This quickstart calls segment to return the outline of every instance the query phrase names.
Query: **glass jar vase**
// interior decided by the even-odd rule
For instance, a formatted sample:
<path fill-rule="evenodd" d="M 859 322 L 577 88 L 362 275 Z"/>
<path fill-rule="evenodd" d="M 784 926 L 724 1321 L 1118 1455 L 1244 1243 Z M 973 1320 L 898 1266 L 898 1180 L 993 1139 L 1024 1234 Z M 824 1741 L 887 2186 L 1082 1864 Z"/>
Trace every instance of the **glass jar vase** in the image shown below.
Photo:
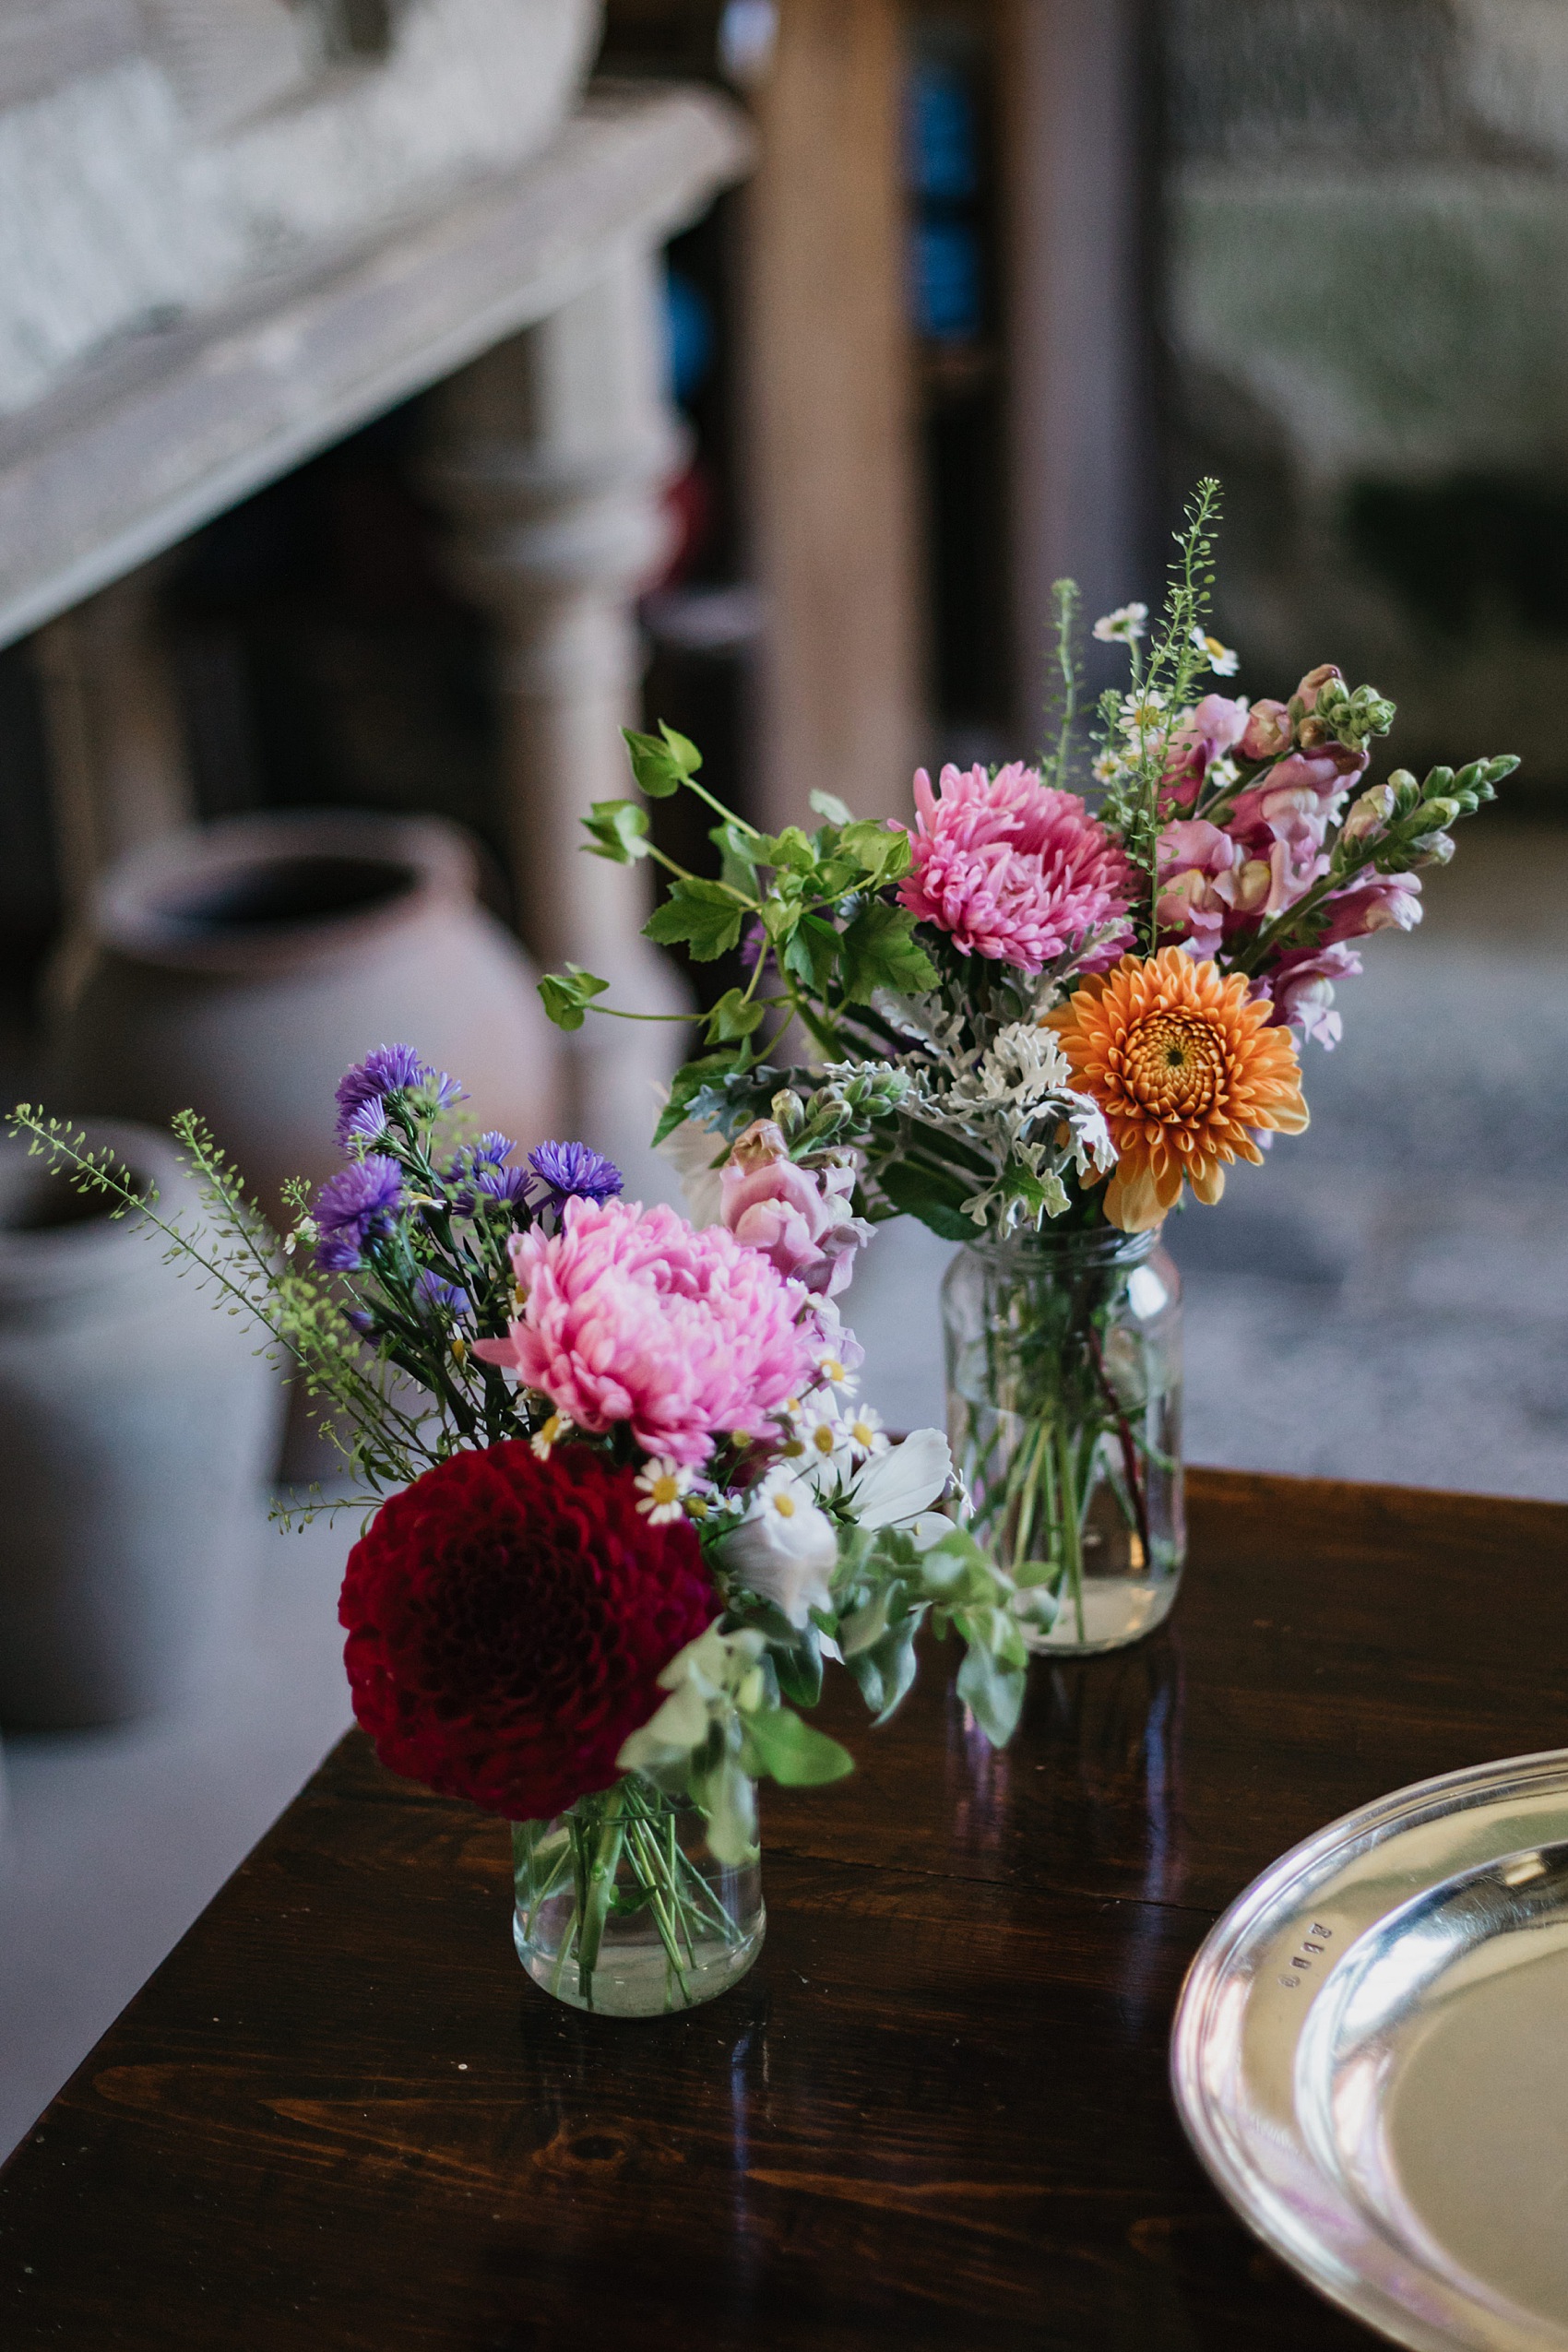
<path fill-rule="evenodd" d="M 1181 1431 L 1180 1276 L 1153 1232 L 1130 1235 L 1104 1226 L 965 1244 L 943 1283 L 950 1444 L 972 1509 L 971 1531 L 1003 1567 L 1051 1599 L 1023 1626 L 1031 1648 L 1057 1655 L 1106 1651 L 1137 1639 L 1163 1621 L 1176 1598 L 1185 1550 Z"/>
<path fill-rule="evenodd" d="M 552 1820 L 513 1824 L 516 1905 L 514 1936 L 520 1961 L 537 1985 L 570 2005 L 616 2016 L 649 2016 L 691 2008 L 723 1992 L 747 1972 L 762 1945 L 766 1924 L 757 1849 L 737 1864 L 718 1861 L 707 1847 L 706 1816 L 695 1804 L 668 1797 L 635 1773 Z"/>

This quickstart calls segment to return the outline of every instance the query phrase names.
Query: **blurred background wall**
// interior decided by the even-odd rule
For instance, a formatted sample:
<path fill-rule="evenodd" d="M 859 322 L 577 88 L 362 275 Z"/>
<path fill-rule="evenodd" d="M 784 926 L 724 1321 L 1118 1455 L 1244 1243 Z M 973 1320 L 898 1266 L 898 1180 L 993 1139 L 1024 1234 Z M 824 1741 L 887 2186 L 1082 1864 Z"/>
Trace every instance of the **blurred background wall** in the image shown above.
<path fill-rule="evenodd" d="M 1566 781 L 1555 721 L 1568 653 L 1568 17 L 1535 0 L 612 0 L 599 67 L 608 76 L 705 79 L 751 110 L 761 139 L 757 169 L 667 252 L 671 381 L 687 436 L 669 493 L 673 551 L 641 602 L 648 707 L 702 738 L 715 784 L 767 817 L 800 814 L 814 783 L 891 813 L 916 759 L 993 757 L 1034 739 L 1051 579 L 1075 571 L 1092 610 L 1158 589 L 1163 536 L 1197 472 L 1218 471 L 1228 491 L 1219 619 L 1253 691 L 1286 692 L 1307 652 L 1331 656 L 1399 701 L 1401 754 L 1413 762 L 1504 737 L 1526 760 L 1512 805 L 1555 820 Z M 492 900 L 507 910 L 494 618 L 455 584 L 446 518 L 429 491 L 432 396 L 399 408 L 224 515 L 161 560 L 152 584 L 176 707 L 168 715 L 200 815 L 323 803 L 453 815 L 492 848 Z M 28 641 L 0 652 L 0 990 L 12 1039 L 26 1028 L 60 913 L 60 802 L 50 791 L 47 649 Z"/>

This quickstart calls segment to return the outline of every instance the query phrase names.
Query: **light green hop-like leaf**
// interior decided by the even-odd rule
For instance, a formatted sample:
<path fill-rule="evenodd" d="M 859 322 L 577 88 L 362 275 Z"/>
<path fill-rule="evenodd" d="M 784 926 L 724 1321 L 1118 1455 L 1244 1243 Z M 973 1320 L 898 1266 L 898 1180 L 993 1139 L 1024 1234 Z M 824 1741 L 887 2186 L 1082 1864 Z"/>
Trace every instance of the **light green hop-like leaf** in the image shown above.
<path fill-rule="evenodd" d="M 593 998 L 608 990 L 609 982 L 569 962 L 563 974 L 546 975 L 539 982 L 539 991 L 548 1016 L 554 1024 L 568 1032 L 581 1028 L 587 1007 Z"/>
<path fill-rule="evenodd" d="M 691 742 L 661 721 L 659 736 L 651 736 L 630 730 L 622 731 L 629 751 L 634 776 L 640 789 L 653 799 L 669 798 L 702 766 L 702 755 Z"/>
<path fill-rule="evenodd" d="M 587 846 L 590 853 L 624 865 L 650 854 L 647 838 L 650 824 L 646 811 L 639 803 L 625 799 L 593 803 L 590 814 L 580 821 L 592 837 Z"/>

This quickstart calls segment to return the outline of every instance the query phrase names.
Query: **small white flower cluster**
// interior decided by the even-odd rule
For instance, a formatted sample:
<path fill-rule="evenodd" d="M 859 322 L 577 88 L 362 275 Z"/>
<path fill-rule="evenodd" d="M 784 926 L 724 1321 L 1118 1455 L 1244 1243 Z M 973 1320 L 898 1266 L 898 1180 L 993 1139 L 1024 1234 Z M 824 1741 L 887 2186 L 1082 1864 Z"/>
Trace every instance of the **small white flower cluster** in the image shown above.
<path fill-rule="evenodd" d="M 903 1526 L 922 1545 L 949 1533 L 952 1522 L 934 1509 L 951 1484 L 952 1464 L 945 1436 L 932 1429 L 917 1432 L 892 1447 L 875 1413 L 861 1406 L 819 1424 L 817 1400 L 806 1399 L 784 1425 L 808 1432 L 799 1454 L 785 1453 L 751 1491 L 744 1518 L 715 1548 L 720 1566 L 749 1590 L 774 1603 L 792 1626 L 804 1628 L 813 1610 L 827 1610 L 839 1556 L 839 1524 L 825 1502 L 863 1529 Z M 831 1429 L 830 1450 L 810 1442 L 818 1426 Z"/>
<path fill-rule="evenodd" d="M 907 1107 L 911 1118 L 958 1140 L 991 1163 L 992 1175 L 963 1202 L 963 1212 L 976 1226 L 1007 1232 L 1059 1213 L 1068 1206 L 1061 1174 L 1071 1161 L 1080 1176 L 1110 1170 L 1116 1158 L 1103 1114 L 1091 1098 L 1071 1087 L 1069 1065 L 1052 1032 L 1032 1018 L 1004 1023 L 982 1046 L 965 1043 L 966 1018 L 943 1009 L 938 999 L 895 999 L 878 992 L 876 1010 L 925 1048 L 929 1061 L 912 1065 Z M 1020 1170 L 1030 1180 L 1030 1190 L 1019 1186 Z"/>

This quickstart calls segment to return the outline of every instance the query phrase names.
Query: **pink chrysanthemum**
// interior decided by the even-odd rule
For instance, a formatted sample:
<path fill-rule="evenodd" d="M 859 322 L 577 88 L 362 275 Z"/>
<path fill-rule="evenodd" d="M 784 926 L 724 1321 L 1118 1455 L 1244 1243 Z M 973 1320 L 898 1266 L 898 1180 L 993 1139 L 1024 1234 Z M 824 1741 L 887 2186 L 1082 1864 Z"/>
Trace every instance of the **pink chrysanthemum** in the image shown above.
<path fill-rule="evenodd" d="M 475 1343 L 481 1356 L 516 1371 L 581 1430 L 599 1433 L 624 1422 L 645 1451 L 695 1465 L 707 1458 L 714 1432 L 768 1433 L 768 1414 L 811 1379 L 815 1324 L 796 1323 L 809 1301 L 802 1284 L 780 1277 L 767 1258 L 718 1226 L 695 1230 L 670 1207 L 576 1198 L 566 1205 L 560 1231 L 548 1238 L 538 1226 L 511 1239 L 511 1253 L 524 1303 L 505 1339 Z"/>
<path fill-rule="evenodd" d="M 939 797 L 933 795 L 926 770 L 915 776 L 917 822 L 911 837 L 913 870 L 899 887 L 899 900 L 920 919 L 948 932 L 961 950 L 1036 972 L 1099 927 L 1114 926 L 1086 957 L 1084 968 L 1099 972 L 1113 964 L 1132 940 L 1125 916 L 1138 885 L 1123 851 L 1075 794 L 1045 786 L 1036 772 L 1014 762 L 992 777 L 980 766 L 963 774 L 950 765 L 942 770 Z"/>

